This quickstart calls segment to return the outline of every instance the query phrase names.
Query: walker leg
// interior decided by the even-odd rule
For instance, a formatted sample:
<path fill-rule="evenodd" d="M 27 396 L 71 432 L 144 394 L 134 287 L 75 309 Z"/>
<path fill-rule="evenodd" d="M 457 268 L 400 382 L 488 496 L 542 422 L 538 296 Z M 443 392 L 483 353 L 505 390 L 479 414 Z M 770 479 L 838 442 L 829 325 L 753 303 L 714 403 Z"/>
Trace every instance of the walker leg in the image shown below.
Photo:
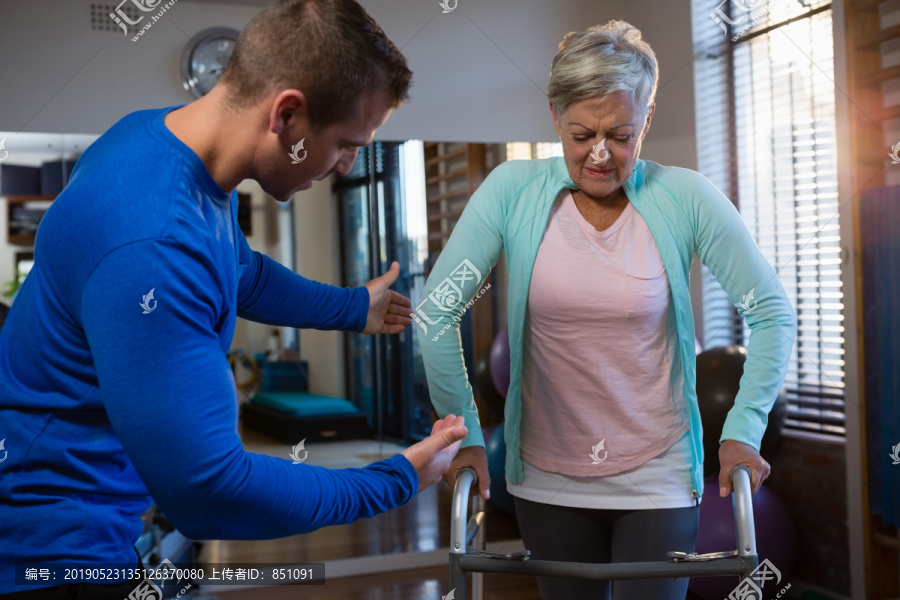
<path fill-rule="evenodd" d="M 472 600 L 483 600 L 484 596 L 484 573 L 480 572 L 473 572 L 472 575 Z M 486 550 L 486 520 L 482 520 L 481 524 L 473 541 L 474 548 L 478 550 Z M 485 500 L 478 494 L 473 501 L 473 514 L 480 512 L 485 510 Z"/>
<path fill-rule="evenodd" d="M 460 567 L 459 563 L 463 554 L 451 553 L 449 563 L 450 574 L 449 579 L 449 587 L 453 595 L 447 594 L 441 597 L 450 600 L 466 600 L 466 573 Z"/>

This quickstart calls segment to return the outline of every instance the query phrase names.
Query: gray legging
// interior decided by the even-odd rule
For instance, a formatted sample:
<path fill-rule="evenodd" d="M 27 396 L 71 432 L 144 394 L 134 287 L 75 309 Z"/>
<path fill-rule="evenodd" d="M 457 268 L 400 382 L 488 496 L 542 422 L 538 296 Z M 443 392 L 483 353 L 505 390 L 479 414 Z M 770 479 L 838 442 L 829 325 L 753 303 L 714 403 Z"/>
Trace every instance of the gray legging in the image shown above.
<path fill-rule="evenodd" d="M 565 507 L 534 502 L 515 497 L 516 515 L 525 546 L 532 552 L 531 558 L 556 561 L 606 563 L 668 560 L 667 551 L 695 552 L 699 515 L 698 507 L 646 510 L 608 510 Z M 550 577 L 536 577 L 543 600 L 685 600 L 689 579 L 654 578 L 643 580 L 604 581 Z"/>

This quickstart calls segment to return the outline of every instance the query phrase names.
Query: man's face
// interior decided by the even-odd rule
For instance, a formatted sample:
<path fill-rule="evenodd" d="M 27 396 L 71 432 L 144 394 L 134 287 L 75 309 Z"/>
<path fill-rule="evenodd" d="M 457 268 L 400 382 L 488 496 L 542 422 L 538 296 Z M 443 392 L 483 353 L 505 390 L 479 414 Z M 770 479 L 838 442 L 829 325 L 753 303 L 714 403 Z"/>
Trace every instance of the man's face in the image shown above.
<path fill-rule="evenodd" d="M 349 172 L 357 156 L 359 148 L 369 145 L 372 141 L 376 130 L 384 124 L 392 111 L 382 94 L 368 93 L 362 95 L 356 112 L 350 117 L 317 131 L 311 127 L 304 111 L 296 112 L 284 119 L 282 130 L 269 136 L 273 143 L 267 146 L 266 159 L 258 163 L 257 180 L 265 191 L 280 201 L 287 201 L 297 192 L 311 188 L 314 181 L 322 180 L 333 173 L 343 176 Z"/>

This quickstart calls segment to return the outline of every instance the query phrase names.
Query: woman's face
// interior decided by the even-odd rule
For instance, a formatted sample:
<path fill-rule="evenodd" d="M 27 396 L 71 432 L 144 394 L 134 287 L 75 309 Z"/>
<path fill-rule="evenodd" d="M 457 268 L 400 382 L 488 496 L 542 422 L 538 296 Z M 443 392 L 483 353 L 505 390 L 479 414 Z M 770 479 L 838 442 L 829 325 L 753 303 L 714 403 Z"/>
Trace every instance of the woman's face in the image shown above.
<path fill-rule="evenodd" d="M 571 178 L 580 189 L 590 195 L 599 198 L 612 197 L 630 176 L 640 152 L 641 143 L 648 129 L 655 107 L 641 108 L 625 92 L 616 92 L 610 95 L 575 101 L 560 115 L 550 106 L 558 134 L 562 142 L 566 164 Z M 601 148 L 594 154 L 594 148 L 604 139 L 609 158 L 599 165 L 594 161 L 597 156 L 605 156 Z"/>

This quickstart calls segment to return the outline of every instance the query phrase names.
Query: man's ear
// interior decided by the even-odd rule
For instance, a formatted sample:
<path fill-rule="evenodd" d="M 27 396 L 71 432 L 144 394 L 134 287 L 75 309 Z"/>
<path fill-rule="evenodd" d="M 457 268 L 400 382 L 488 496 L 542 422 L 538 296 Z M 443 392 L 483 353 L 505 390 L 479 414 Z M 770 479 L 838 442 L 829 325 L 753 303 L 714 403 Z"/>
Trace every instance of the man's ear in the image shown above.
<path fill-rule="evenodd" d="M 271 132 L 280 135 L 299 118 L 306 114 L 308 104 L 303 93 L 295 89 L 289 89 L 281 92 L 274 97 L 269 114 L 269 128 Z"/>

